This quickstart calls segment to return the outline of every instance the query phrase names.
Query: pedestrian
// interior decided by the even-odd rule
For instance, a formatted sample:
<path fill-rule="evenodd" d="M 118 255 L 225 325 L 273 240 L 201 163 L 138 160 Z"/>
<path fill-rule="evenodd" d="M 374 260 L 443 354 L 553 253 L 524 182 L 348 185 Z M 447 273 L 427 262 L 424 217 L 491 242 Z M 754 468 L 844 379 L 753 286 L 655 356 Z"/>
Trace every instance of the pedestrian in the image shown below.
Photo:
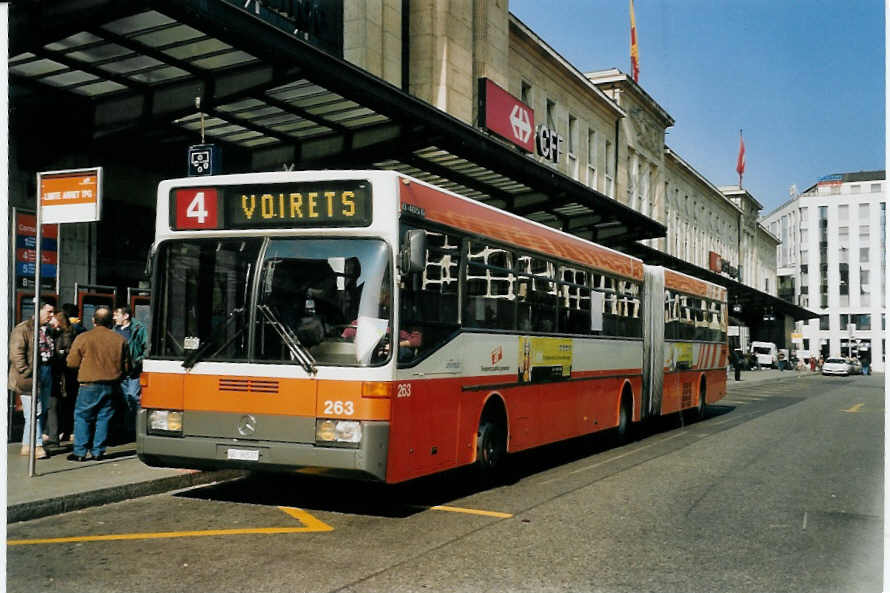
<path fill-rule="evenodd" d="M 866 352 L 867 353 L 863 353 L 861 361 L 862 367 L 861 373 L 864 375 L 871 375 L 870 368 L 870 354 Z"/>
<path fill-rule="evenodd" d="M 87 461 L 87 445 L 92 442 L 90 452 L 94 460 L 104 459 L 109 424 L 113 414 L 113 395 L 120 378 L 129 371 L 129 353 L 126 340 L 112 330 L 113 322 L 111 309 L 100 306 L 93 315 L 94 328 L 76 337 L 67 358 L 67 366 L 78 369 L 77 379 L 80 384 L 75 405 L 74 424 L 74 451 L 67 456 L 67 460 L 79 462 Z"/>
<path fill-rule="evenodd" d="M 64 303 L 62 306 L 62 311 L 67 315 L 75 333 L 75 337 L 87 329 L 82 325 L 78 309 L 73 303 Z"/>
<path fill-rule="evenodd" d="M 127 442 L 135 439 L 135 433 L 136 417 L 138 413 L 141 401 L 141 390 L 140 377 L 142 370 L 142 363 L 148 351 L 148 344 L 145 325 L 133 318 L 130 307 L 125 305 L 117 308 L 114 313 L 115 331 L 127 340 L 131 367 L 130 372 L 122 376 L 120 382 L 120 390 L 126 405 L 124 409 L 124 429 Z"/>
<path fill-rule="evenodd" d="M 734 381 L 740 381 L 741 379 L 740 372 L 741 374 L 741 352 L 737 352 L 736 350 L 731 350 L 731 363 L 733 367 L 734 371 Z"/>
<path fill-rule="evenodd" d="M 31 408 L 33 381 L 35 374 L 33 370 L 33 351 L 34 317 L 17 324 L 10 335 L 9 353 L 10 367 L 8 379 L 9 388 L 19 395 L 24 415 L 24 430 L 20 455 L 25 456 L 30 454 Z M 43 426 L 52 388 L 51 360 L 53 351 L 52 339 L 48 325 L 56 309 L 51 303 L 41 302 L 39 310 L 39 347 L 38 366 L 36 375 L 38 380 L 36 418 L 35 458 L 40 459 L 48 457 L 43 445 Z"/>
<path fill-rule="evenodd" d="M 810 368 L 811 372 L 815 372 L 816 368 L 816 361 L 815 356 L 811 355 L 809 359 Z"/>
<path fill-rule="evenodd" d="M 55 315 L 57 331 L 54 343 L 55 350 L 54 363 L 53 390 L 54 396 L 57 400 L 55 408 L 56 414 L 55 424 L 53 424 L 53 406 L 50 407 L 50 417 L 48 431 L 50 437 L 57 433 L 59 444 L 72 438 L 74 422 L 74 406 L 78 390 L 77 375 L 77 370 L 69 368 L 66 363 L 66 358 L 77 335 L 83 331 L 78 332 L 76 326 L 70 322 L 70 318 L 65 311 L 57 311 Z"/>
<path fill-rule="evenodd" d="M 43 424 L 44 430 L 42 437 L 44 448 L 49 455 L 59 452 L 60 435 L 61 393 L 61 382 L 62 370 L 65 366 L 64 355 L 60 355 L 58 348 L 61 334 L 57 315 L 62 312 L 56 312 L 51 316 L 47 326 L 47 330 L 52 339 L 52 355 L 48 363 L 50 370 L 50 394 Z"/>

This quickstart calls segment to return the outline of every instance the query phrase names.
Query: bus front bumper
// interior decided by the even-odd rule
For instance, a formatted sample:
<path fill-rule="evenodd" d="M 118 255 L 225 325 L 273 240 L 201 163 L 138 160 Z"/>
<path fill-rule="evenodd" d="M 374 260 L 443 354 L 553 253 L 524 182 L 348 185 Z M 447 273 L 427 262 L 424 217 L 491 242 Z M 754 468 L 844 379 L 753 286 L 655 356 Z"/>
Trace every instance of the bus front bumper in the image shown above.
<path fill-rule="evenodd" d="M 292 471 L 305 468 L 316 468 L 336 470 L 333 474 L 346 474 L 359 479 L 374 479 L 385 481 L 389 422 L 362 421 L 363 438 L 359 448 L 331 447 L 305 443 L 254 440 L 199 436 L 167 436 L 147 434 L 145 410 L 140 410 L 137 425 L 137 453 L 141 461 L 151 466 L 208 470 L 229 469 L 244 469 L 258 471 Z"/>

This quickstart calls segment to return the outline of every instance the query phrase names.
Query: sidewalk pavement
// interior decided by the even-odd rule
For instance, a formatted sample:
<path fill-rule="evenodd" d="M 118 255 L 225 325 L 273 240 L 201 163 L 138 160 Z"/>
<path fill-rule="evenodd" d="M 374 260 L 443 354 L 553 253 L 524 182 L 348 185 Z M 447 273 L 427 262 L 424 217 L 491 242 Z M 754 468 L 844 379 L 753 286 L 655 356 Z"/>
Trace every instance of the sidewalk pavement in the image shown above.
<path fill-rule="evenodd" d="M 231 479 L 247 474 L 242 471 L 220 471 L 202 472 L 189 470 L 153 468 L 142 463 L 136 455 L 135 442 L 107 448 L 103 461 L 72 462 L 65 459 L 71 451 L 71 444 L 48 459 L 35 460 L 35 477 L 28 477 L 28 456 L 20 456 L 21 443 L 10 443 L 7 448 L 7 522 L 12 523 L 184 488 L 196 485 Z"/>
<path fill-rule="evenodd" d="M 741 384 L 767 381 L 800 379 L 808 377 L 820 377 L 822 373 L 816 372 L 811 372 L 809 369 L 801 371 L 793 370 L 787 370 L 781 371 L 777 369 L 765 368 L 760 370 L 745 370 L 741 371 L 741 381 L 738 382 L 734 380 L 734 373 L 732 369 L 728 370 L 727 383 L 727 388 L 731 390 L 734 384 Z"/>
<path fill-rule="evenodd" d="M 82 463 L 66 461 L 66 456 L 71 450 L 71 445 L 50 458 L 36 461 L 36 475 L 28 478 L 28 457 L 19 456 L 20 443 L 12 443 L 7 447 L 7 522 L 12 523 L 184 488 L 196 485 L 232 479 L 246 475 L 243 471 L 222 471 L 202 472 L 187 470 L 153 468 L 145 465 L 136 456 L 134 442 L 108 448 L 104 461 L 91 461 Z M 756 371 L 742 371 L 742 382 L 734 381 L 732 371 L 728 373 L 727 386 L 730 391 L 734 386 L 766 381 L 793 380 L 821 376 L 809 371 L 779 371 L 772 368 Z"/>

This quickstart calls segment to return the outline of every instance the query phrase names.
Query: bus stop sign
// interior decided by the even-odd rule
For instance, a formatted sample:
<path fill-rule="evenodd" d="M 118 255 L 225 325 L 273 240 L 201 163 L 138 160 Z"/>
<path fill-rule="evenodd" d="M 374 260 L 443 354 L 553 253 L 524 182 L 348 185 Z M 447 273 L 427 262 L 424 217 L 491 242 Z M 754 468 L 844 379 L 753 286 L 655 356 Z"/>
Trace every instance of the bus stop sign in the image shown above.
<path fill-rule="evenodd" d="M 203 176 L 221 174 L 221 148 L 213 144 L 200 144 L 190 146 L 188 150 L 188 176 Z"/>

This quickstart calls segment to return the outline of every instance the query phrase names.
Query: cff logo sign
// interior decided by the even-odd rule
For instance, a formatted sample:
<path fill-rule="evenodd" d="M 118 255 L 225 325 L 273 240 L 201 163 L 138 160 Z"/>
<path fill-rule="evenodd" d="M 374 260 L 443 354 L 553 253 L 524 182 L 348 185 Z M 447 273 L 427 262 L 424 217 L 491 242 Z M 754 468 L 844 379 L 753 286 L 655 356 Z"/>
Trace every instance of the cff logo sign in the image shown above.
<path fill-rule="evenodd" d="M 528 110 L 519 105 L 514 105 L 510 117 L 510 121 L 515 139 L 517 139 L 522 143 L 527 143 L 530 139 L 532 128 Z"/>
<path fill-rule="evenodd" d="M 530 107 L 488 79 L 483 77 L 479 82 L 479 88 L 480 106 L 479 110 L 480 126 L 507 140 L 527 152 L 535 152 L 535 141 L 533 136 L 534 126 L 534 114 Z"/>

